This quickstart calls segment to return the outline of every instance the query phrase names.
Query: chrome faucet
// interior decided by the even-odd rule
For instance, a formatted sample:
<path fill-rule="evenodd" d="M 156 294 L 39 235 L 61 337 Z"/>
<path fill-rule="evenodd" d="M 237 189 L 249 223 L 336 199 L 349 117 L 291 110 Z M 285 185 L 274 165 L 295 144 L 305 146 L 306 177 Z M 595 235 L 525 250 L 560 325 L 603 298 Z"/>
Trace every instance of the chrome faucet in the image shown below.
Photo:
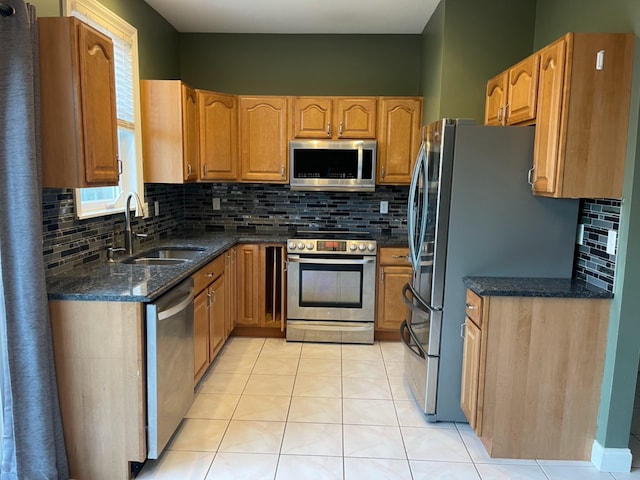
<path fill-rule="evenodd" d="M 134 192 L 130 192 L 126 198 L 125 211 L 125 226 L 124 231 L 125 235 L 124 242 L 126 253 L 130 255 L 133 254 L 133 236 L 131 224 L 130 207 L 130 202 L 132 198 L 135 198 L 136 203 L 135 208 L 134 217 L 142 216 L 144 210 L 139 196 Z M 144 234 L 137 234 L 135 236 L 146 237 Z"/>

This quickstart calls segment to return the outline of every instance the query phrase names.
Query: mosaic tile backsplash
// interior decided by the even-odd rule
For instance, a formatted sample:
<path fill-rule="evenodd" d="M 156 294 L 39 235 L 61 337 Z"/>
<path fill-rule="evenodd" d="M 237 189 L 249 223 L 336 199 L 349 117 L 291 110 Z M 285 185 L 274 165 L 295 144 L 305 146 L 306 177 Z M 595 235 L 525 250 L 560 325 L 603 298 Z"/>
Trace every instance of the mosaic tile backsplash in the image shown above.
<path fill-rule="evenodd" d="M 606 253 L 608 230 L 619 231 L 621 201 L 617 200 L 601 199 L 586 199 L 581 201 L 579 223 L 584 224 L 584 240 L 583 245 L 577 245 L 574 263 L 574 276 L 591 284 L 612 292 L 613 288 L 616 259 L 616 255 Z"/>
<path fill-rule="evenodd" d="M 145 184 L 145 199 L 153 213 L 154 200 L 159 202 L 160 215 L 144 219 L 134 218 L 134 231 L 148 235 L 147 239 L 136 239 L 136 249 L 150 241 L 190 232 L 222 232 L 267 234 L 275 230 L 283 231 L 300 227 L 326 229 L 348 229 L 367 230 L 374 234 L 395 235 L 406 235 L 406 199 L 409 187 L 400 186 L 378 187 L 374 193 L 302 192 L 290 191 L 287 186 L 266 184 L 199 184 L 177 185 Z M 123 246 L 124 217 L 122 213 L 90 219 L 77 220 L 72 189 L 44 189 L 43 194 L 43 255 L 48 274 L 58 273 L 95 261 L 106 261 L 108 246 Z M 615 200 L 582 200 L 579 222 L 585 224 L 585 244 L 577 247 L 574 262 L 574 276 L 596 286 L 612 291 L 616 257 L 606 253 L 608 229 L 619 230 L 620 202 Z M 380 201 L 388 201 L 389 214 L 380 214 Z M 220 210 L 213 210 L 213 199 L 220 199 Z"/>

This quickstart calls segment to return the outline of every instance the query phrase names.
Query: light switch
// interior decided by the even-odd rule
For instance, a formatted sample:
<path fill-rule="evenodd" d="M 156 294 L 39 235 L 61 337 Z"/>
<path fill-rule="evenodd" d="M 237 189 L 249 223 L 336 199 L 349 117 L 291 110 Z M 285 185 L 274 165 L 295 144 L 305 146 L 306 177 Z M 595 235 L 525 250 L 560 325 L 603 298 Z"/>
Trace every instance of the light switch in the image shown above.
<path fill-rule="evenodd" d="M 213 198 L 212 205 L 213 210 L 219 210 L 221 209 L 220 198 Z"/>
<path fill-rule="evenodd" d="M 606 252 L 609 254 L 614 255 L 616 254 L 617 235 L 617 231 L 615 230 L 609 230 L 608 233 Z"/>

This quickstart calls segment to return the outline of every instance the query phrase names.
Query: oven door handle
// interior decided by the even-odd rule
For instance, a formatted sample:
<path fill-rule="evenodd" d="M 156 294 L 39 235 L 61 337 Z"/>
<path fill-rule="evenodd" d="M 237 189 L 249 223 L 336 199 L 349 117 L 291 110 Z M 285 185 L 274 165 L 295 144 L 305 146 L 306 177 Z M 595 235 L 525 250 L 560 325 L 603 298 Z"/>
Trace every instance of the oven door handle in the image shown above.
<path fill-rule="evenodd" d="M 368 258 L 359 260 L 325 259 L 314 258 L 312 259 L 304 259 L 299 257 L 289 256 L 288 261 L 293 263 L 310 264 L 335 265 L 344 265 L 365 264 L 374 263 L 376 258 Z"/>

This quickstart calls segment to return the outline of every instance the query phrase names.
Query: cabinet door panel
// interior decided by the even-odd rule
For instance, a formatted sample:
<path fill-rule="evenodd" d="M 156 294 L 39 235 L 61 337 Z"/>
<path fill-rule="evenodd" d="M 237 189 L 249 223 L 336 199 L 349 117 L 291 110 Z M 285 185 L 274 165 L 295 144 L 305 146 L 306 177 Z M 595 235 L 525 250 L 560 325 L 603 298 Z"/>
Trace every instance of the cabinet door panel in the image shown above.
<path fill-rule="evenodd" d="M 287 174 L 288 138 L 288 113 L 287 109 L 288 101 L 286 97 L 241 97 L 239 113 L 240 118 L 241 144 L 240 150 L 241 162 L 241 180 L 246 181 L 285 183 L 289 179 Z"/>
<path fill-rule="evenodd" d="M 402 289 L 406 283 L 411 281 L 411 267 L 387 266 L 382 266 L 379 268 L 378 283 L 378 298 L 376 328 L 386 330 L 399 331 L 402 321 L 409 318 L 409 314 L 407 306 L 403 303 Z"/>
<path fill-rule="evenodd" d="M 199 156 L 200 164 L 199 175 L 202 180 L 236 180 L 238 171 L 237 138 L 237 105 L 236 97 L 232 95 L 224 95 L 212 92 L 197 90 L 198 100 L 200 152 Z"/>
<path fill-rule="evenodd" d="M 355 99 L 347 98 L 338 98 L 336 105 L 336 126 L 338 131 L 333 133 L 334 137 L 343 138 L 375 138 L 376 132 L 376 110 L 377 102 L 375 98 L 359 98 Z"/>
<path fill-rule="evenodd" d="M 222 347 L 225 337 L 226 305 L 226 297 L 225 276 L 223 275 L 214 282 L 209 289 L 210 299 L 209 333 L 209 361 L 212 362 L 215 356 Z"/>
<path fill-rule="evenodd" d="M 422 117 L 422 99 L 395 99 L 381 99 L 378 115 L 380 119 L 378 131 L 378 164 L 377 183 L 382 184 L 409 184 L 413 166 L 420 144 L 420 128 Z"/>
<path fill-rule="evenodd" d="M 78 23 L 80 72 L 81 82 L 81 107 L 83 115 L 83 134 L 85 165 L 85 177 L 88 184 L 118 183 L 116 110 L 115 93 L 115 85 L 113 48 L 110 39 L 86 25 Z"/>
<path fill-rule="evenodd" d="M 237 248 L 238 301 L 237 324 L 244 326 L 259 326 L 258 308 L 259 300 L 257 297 L 259 290 L 259 251 L 259 246 L 255 245 L 243 245 Z"/>
<path fill-rule="evenodd" d="M 504 107 L 506 103 L 507 85 L 507 81 L 508 73 L 504 72 L 488 81 L 486 90 L 485 111 L 485 125 L 504 125 L 505 117 Z"/>
<path fill-rule="evenodd" d="M 530 123 L 536 119 L 536 112 L 538 81 L 540 57 L 539 54 L 534 54 L 509 69 L 508 74 L 507 106 L 506 111 L 507 116 L 506 120 L 509 125 L 526 123 Z"/>
<path fill-rule="evenodd" d="M 482 425 L 477 421 L 478 417 L 478 396 L 480 364 L 481 338 L 481 331 L 467 316 L 465 324 L 465 333 L 463 351 L 462 380 L 461 383 L 461 408 L 467 419 L 471 427 L 480 435 Z"/>
<path fill-rule="evenodd" d="M 184 181 L 197 180 L 197 173 L 199 149 L 198 134 L 198 102 L 195 90 L 183 84 L 182 86 L 183 104 L 182 102 L 183 113 L 182 111 L 184 136 L 183 149 L 183 169 Z"/>
<path fill-rule="evenodd" d="M 293 100 L 293 119 L 294 137 L 299 138 L 330 138 L 332 133 L 332 129 L 336 127 L 332 123 L 332 100 L 330 97 L 320 98 L 310 98 L 300 97 Z"/>
<path fill-rule="evenodd" d="M 208 297 L 208 292 L 206 289 L 194 299 L 194 378 L 196 383 L 198 381 L 208 366 L 209 338 L 209 320 Z"/>
<path fill-rule="evenodd" d="M 563 90 L 565 78 L 566 48 L 566 40 L 563 38 L 542 50 L 540 54 L 541 61 L 540 70 L 537 113 L 538 117 L 535 134 L 534 151 L 533 191 L 551 194 L 555 193 L 557 182 L 557 172 L 560 167 L 560 128 L 563 99 Z"/>

